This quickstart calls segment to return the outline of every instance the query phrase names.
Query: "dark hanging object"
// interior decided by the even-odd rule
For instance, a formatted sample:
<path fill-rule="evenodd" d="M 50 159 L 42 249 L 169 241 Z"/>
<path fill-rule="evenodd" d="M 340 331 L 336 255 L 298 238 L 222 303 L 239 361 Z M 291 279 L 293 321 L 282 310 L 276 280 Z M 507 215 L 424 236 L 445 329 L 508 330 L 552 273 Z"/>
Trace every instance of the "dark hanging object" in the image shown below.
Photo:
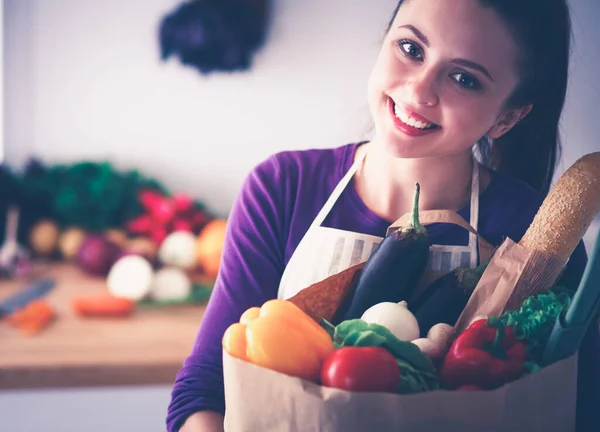
<path fill-rule="evenodd" d="M 196 68 L 202 73 L 243 71 L 250 68 L 253 54 L 262 46 L 266 38 L 269 15 L 270 0 L 193 0 L 183 3 L 161 20 L 159 34 L 161 57 L 164 62 L 172 55 L 178 56 L 182 64 Z"/>

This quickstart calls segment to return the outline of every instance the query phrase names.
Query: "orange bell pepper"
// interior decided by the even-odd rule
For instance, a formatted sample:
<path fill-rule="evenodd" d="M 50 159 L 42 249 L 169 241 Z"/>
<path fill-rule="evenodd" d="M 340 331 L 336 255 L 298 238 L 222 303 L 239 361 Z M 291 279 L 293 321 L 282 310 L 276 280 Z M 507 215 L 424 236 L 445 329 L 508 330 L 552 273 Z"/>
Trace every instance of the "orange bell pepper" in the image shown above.
<path fill-rule="evenodd" d="M 255 307 L 249 309 L 242 314 L 240 322 L 232 324 L 226 331 L 223 337 L 223 347 L 230 355 L 266 368 L 297 377 L 315 382 L 319 379 L 322 362 L 334 349 L 333 341 L 327 332 L 307 314 L 294 304 L 286 300 L 275 299 L 267 301 L 261 308 Z"/>

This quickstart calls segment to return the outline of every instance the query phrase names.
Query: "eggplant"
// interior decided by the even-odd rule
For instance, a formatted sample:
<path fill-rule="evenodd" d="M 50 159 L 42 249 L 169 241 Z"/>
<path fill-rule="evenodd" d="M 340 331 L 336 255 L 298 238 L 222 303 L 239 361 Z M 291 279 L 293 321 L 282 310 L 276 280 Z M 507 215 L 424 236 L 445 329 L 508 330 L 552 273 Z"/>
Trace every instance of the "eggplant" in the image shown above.
<path fill-rule="evenodd" d="M 474 268 L 457 268 L 434 281 L 414 301 L 409 303 L 409 308 L 417 320 L 420 330 L 420 337 L 426 337 L 431 327 L 439 323 L 445 323 L 453 326 L 460 316 L 479 281 L 487 266 L 489 261 Z"/>
<path fill-rule="evenodd" d="M 427 265 L 429 257 L 429 242 L 427 230 L 419 222 L 418 206 L 420 191 L 420 187 L 417 182 L 414 195 L 411 215 L 408 223 L 391 231 L 382 241 L 366 262 L 361 271 L 351 296 L 340 315 L 343 320 L 360 318 L 366 310 L 377 303 L 386 302 L 398 302 L 409 299 Z"/>

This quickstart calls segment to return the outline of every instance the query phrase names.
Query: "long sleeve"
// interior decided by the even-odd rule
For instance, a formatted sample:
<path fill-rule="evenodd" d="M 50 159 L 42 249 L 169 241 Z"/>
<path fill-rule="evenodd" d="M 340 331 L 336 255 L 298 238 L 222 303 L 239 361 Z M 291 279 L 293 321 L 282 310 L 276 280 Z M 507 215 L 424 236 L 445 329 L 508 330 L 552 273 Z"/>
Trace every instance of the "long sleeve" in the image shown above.
<path fill-rule="evenodd" d="M 285 213 L 281 210 L 285 180 L 281 176 L 281 170 L 275 158 L 270 158 L 255 168 L 246 179 L 229 216 L 220 269 L 215 285 L 192 350 L 176 377 L 167 414 L 167 431 L 176 432 L 193 412 L 208 410 L 224 413 L 225 409 L 222 362 L 222 337 L 228 326 L 237 321 L 245 310 L 253 306 L 259 306 L 269 299 L 276 297 L 279 282 L 284 269 L 283 234 L 281 215 Z"/>

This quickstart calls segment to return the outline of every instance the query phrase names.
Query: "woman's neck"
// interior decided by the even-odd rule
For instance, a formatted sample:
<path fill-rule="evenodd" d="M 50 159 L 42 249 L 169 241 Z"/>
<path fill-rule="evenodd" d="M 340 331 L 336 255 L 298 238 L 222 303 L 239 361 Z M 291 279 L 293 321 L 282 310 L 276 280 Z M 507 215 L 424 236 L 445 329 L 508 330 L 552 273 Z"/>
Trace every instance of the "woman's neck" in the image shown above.
<path fill-rule="evenodd" d="M 420 184 L 421 191 L 419 208 L 423 210 L 446 209 L 457 211 L 469 203 L 471 191 L 472 165 L 474 161 L 470 152 L 446 157 L 415 159 L 398 159 L 388 154 L 378 144 L 368 143 L 358 148 L 356 157 L 360 156 L 361 152 L 368 151 L 366 158 L 357 173 L 354 180 L 358 194 L 368 208 L 379 216 L 391 222 L 395 221 L 404 214 L 410 212 L 416 181 Z"/>

